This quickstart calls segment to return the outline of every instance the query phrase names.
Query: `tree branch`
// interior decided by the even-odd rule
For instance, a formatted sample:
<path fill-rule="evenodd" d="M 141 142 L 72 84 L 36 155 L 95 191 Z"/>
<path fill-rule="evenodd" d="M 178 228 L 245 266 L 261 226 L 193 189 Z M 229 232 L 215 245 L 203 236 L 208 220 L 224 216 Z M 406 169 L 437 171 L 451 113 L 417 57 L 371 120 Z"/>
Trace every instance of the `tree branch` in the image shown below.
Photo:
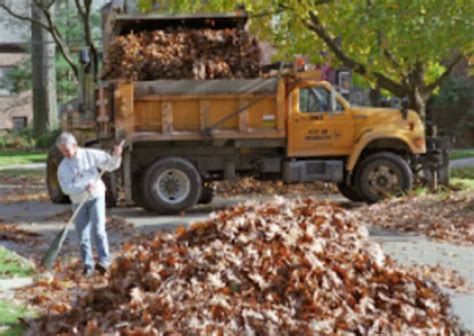
<path fill-rule="evenodd" d="M 320 21 L 316 13 L 309 11 L 311 22 L 305 22 L 306 26 L 311 30 L 316 33 L 317 36 L 322 39 L 329 48 L 343 64 L 358 73 L 365 76 L 369 75 L 367 68 L 362 64 L 349 57 L 336 43 L 331 37 Z M 374 72 L 369 74 L 375 78 L 377 85 L 390 91 L 399 97 L 403 97 L 406 93 L 406 89 L 398 83 L 378 72 Z"/>
<path fill-rule="evenodd" d="M 80 1 L 81 0 L 75 0 L 75 3 L 79 14 L 81 18 L 84 18 L 85 14 L 85 10 L 83 9 L 81 4 Z"/>
<path fill-rule="evenodd" d="M 423 93 L 428 94 L 441 84 L 451 72 L 458 63 L 462 60 L 464 56 L 461 54 L 457 54 L 453 59 L 448 65 L 442 75 L 439 77 L 432 83 L 428 85 L 423 88 Z"/>
<path fill-rule="evenodd" d="M 98 55 L 97 49 L 93 41 L 92 35 L 92 31 L 90 22 L 91 20 L 91 10 L 92 0 L 84 0 L 84 4 L 82 7 L 80 0 L 75 0 L 75 3 L 82 21 L 83 21 L 84 37 L 85 41 L 91 52 L 93 61 L 94 61 L 94 66 L 97 67 Z"/>
<path fill-rule="evenodd" d="M 32 17 L 19 14 L 10 9 L 5 3 L 1 2 L 0 3 L 0 7 L 4 10 L 10 15 L 15 18 L 23 21 L 27 21 L 31 23 L 34 23 L 40 26 L 49 32 L 51 32 L 51 28 L 40 21 L 32 18 Z"/>
<path fill-rule="evenodd" d="M 48 30 L 56 43 L 59 50 L 61 54 L 71 68 L 74 74 L 77 79 L 79 78 L 79 70 L 72 57 L 69 51 L 68 47 L 65 43 L 60 32 L 55 24 L 54 25 L 53 19 L 48 7 L 43 5 L 40 0 L 33 0 L 34 4 L 40 9 L 44 16 L 47 22 L 47 26 L 49 26 L 49 30 Z"/>

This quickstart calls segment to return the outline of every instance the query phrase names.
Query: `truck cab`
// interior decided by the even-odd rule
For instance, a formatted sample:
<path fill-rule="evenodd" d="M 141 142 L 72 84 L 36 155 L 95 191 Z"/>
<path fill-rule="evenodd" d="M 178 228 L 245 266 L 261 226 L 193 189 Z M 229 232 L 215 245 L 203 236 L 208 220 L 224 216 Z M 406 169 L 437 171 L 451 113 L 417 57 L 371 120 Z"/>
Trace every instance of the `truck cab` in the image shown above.
<path fill-rule="evenodd" d="M 290 110 L 288 122 L 288 144 L 287 151 L 288 157 L 295 158 L 294 162 L 289 164 L 288 181 L 315 180 L 328 180 L 337 183 L 341 192 L 351 199 L 373 202 L 411 187 L 413 178 L 410 164 L 416 162 L 416 157 L 426 153 L 425 132 L 422 121 L 416 112 L 385 108 L 353 107 L 341 95 L 336 92 L 330 83 L 319 81 L 302 81 L 290 94 Z M 304 173 L 303 167 L 312 165 L 314 173 Z M 303 160 L 297 163 L 296 158 Z M 291 174 L 291 166 L 295 167 Z M 369 161 L 375 161 L 369 166 Z M 301 173 L 294 173 L 299 169 Z"/>

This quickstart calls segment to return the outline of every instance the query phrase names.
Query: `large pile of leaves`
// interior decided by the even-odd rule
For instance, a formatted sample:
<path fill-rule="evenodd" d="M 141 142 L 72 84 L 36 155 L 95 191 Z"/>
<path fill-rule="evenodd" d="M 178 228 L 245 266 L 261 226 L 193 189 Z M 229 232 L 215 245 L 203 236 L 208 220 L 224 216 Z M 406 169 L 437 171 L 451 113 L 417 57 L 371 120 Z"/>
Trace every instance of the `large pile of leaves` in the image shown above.
<path fill-rule="evenodd" d="M 200 29 L 196 30 L 156 30 L 116 37 L 110 46 L 103 77 L 109 79 L 149 80 L 164 79 L 218 79 L 241 78 L 255 78 L 259 75 L 261 52 L 257 40 L 245 31 L 237 29 L 216 30 L 212 29 Z"/>
<path fill-rule="evenodd" d="M 441 194 L 434 194 L 419 196 L 408 196 L 401 198 L 389 200 L 372 205 L 363 207 L 359 209 L 358 214 L 359 219 L 371 225 L 407 232 L 420 233 L 434 240 L 469 245 L 474 245 L 474 189 L 469 191 L 453 192 L 449 192 Z"/>
<path fill-rule="evenodd" d="M 449 301 L 439 291 L 436 285 L 400 268 L 385 256 L 379 245 L 369 240 L 367 230 L 357 222 L 349 212 L 330 204 L 318 202 L 312 199 L 289 200 L 281 198 L 272 203 L 239 205 L 212 215 L 208 221 L 195 223 L 189 229 L 179 228 L 176 233 L 162 233 L 150 240 L 124 246 L 122 254 L 113 264 L 108 285 L 97 286 L 78 296 L 72 308 L 65 306 L 60 310 L 51 310 L 48 315 L 30 324 L 28 335 L 69 333 L 76 334 L 167 335 L 276 335 L 353 334 L 374 335 L 452 334 L 459 332 L 458 327 L 449 314 Z"/>

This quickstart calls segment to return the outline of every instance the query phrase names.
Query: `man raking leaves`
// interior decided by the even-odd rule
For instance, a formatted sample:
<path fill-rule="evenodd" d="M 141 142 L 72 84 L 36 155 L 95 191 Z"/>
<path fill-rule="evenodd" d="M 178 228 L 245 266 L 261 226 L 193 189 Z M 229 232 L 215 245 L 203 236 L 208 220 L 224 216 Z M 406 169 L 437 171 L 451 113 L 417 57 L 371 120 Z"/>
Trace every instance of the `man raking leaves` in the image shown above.
<path fill-rule="evenodd" d="M 95 268 L 100 274 L 105 274 L 110 263 L 108 241 L 106 229 L 105 198 L 106 187 L 100 176 L 105 172 L 112 172 L 120 167 L 124 143 L 115 146 L 111 155 L 101 150 L 89 148 L 80 148 L 74 136 L 70 133 L 62 133 L 58 138 L 56 144 L 64 156 L 58 168 L 58 179 L 62 191 L 69 196 L 73 205 L 74 214 L 70 221 L 74 222 L 79 241 L 81 258 L 84 263 L 84 276 L 92 276 L 94 271 L 94 263 L 91 242 L 91 233 L 94 235 L 98 257 L 98 263 Z M 62 235 L 58 235 L 52 245 L 56 245 L 54 252 L 48 251 L 42 263 L 47 267 L 51 265 L 60 249 L 67 230 L 67 225 Z"/>

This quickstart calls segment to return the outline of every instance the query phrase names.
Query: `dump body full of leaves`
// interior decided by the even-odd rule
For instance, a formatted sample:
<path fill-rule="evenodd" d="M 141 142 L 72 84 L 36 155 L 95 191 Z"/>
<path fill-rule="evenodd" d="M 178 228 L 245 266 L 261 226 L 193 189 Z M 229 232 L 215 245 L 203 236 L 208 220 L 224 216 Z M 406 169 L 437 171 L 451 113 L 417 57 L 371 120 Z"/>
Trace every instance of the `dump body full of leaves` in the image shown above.
<path fill-rule="evenodd" d="M 125 245 L 122 254 L 112 265 L 108 285 L 93 288 L 77 297 L 73 307 L 62 306 L 44 317 L 30 323 L 28 331 L 29 335 L 66 333 L 75 334 L 170 335 L 308 335 L 353 333 L 367 335 L 411 334 L 451 334 L 459 331 L 455 321 L 449 314 L 449 302 L 436 285 L 400 268 L 384 254 L 379 245 L 369 240 L 367 230 L 356 221 L 351 214 L 340 208 L 311 199 L 289 200 L 281 198 L 272 203 L 239 205 L 233 208 L 213 214 L 210 220 L 193 224 L 189 229 L 179 228 L 176 233 L 162 233 L 147 241 Z"/>
<path fill-rule="evenodd" d="M 242 78 L 255 78 L 259 75 L 261 52 L 256 39 L 245 31 L 237 29 L 216 30 L 212 29 L 196 30 L 163 30 L 149 31 L 123 36 L 117 36 L 110 46 L 103 77 L 109 79 L 149 80 L 164 79 L 219 79 Z"/>
<path fill-rule="evenodd" d="M 359 209 L 358 214 L 359 219 L 371 225 L 407 232 L 421 233 L 434 240 L 469 245 L 474 245 L 474 191 L 465 191 L 463 192 L 452 192 L 442 195 L 409 196 L 378 203 L 370 206 L 365 206 Z"/>

